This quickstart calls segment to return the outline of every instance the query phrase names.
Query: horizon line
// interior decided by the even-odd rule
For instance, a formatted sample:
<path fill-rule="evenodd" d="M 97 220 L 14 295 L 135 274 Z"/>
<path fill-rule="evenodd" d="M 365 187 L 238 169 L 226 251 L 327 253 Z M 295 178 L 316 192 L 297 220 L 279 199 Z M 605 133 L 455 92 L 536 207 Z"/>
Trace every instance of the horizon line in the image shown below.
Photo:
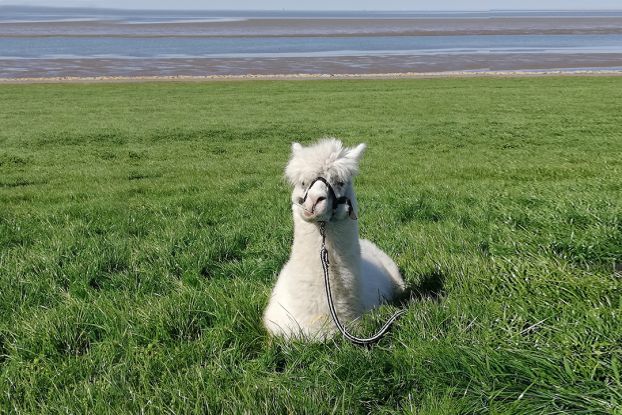
<path fill-rule="evenodd" d="M 461 13 L 503 12 L 566 12 L 589 11 L 599 12 L 616 11 L 622 11 L 622 8 L 608 8 L 600 9 L 596 8 L 542 9 L 536 9 L 530 8 L 522 9 L 512 8 L 466 9 L 430 9 L 426 10 L 408 9 L 293 9 L 279 8 L 269 9 L 247 8 L 233 9 L 219 8 L 127 8 L 78 5 L 73 6 L 69 5 L 65 6 L 38 5 L 16 4 L 4 4 L 0 3 L 0 8 L 5 7 L 39 8 L 56 9 L 116 10 L 129 11 L 204 11 L 227 12 L 242 12 L 246 11 L 259 12 L 389 12 L 444 13 L 448 12 Z"/>

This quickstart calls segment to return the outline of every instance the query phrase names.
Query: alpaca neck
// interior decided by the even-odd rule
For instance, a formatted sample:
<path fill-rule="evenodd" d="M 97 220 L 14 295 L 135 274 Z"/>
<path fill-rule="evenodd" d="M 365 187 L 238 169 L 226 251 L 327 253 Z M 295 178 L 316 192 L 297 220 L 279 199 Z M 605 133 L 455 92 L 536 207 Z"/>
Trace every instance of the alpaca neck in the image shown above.
<path fill-rule="evenodd" d="M 346 219 L 326 223 L 326 247 L 329 253 L 331 276 L 331 282 L 355 288 L 351 285 L 358 285 L 356 280 L 360 272 L 360 251 L 358 231 L 358 225 L 355 220 Z M 301 258 L 317 257 L 317 261 L 311 262 L 313 268 L 319 270 L 318 275 L 322 276 L 321 269 L 320 252 L 322 240 L 318 224 L 306 222 L 294 214 L 294 240 L 292 248 L 292 259 Z"/>

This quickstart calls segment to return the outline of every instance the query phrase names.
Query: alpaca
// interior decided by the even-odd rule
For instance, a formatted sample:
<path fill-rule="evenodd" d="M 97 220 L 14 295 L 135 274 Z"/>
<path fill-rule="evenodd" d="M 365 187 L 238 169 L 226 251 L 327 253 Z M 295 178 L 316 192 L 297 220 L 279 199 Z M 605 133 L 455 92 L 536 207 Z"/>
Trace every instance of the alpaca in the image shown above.
<path fill-rule="evenodd" d="M 358 172 L 358 164 L 367 145 L 361 144 L 354 148 L 345 148 L 338 139 L 328 138 L 308 147 L 293 142 L 291 157 L 284 173 L 293 189 L 291 198 L 294 224 L 294 238 L 289 260 L 282 268 L 263 317 L 264 325 L 271 334 L 288 338 L 303 337 L 312 340 L 323 340 L 335 333 L 336 329 L 330 317 L 325 291 L 322 266 L 319 255 L 322 239 L 319 228 L 321 221 L 326 223 L 326 244 L 329 254 L 332 294 L 339 319 L 345 322 L 354 320 L 364 313 L 401 294 L 405 288 L 404 282 L 396 265 L 390 257 L 369 240 L 359 239 L 357 216 L 358 209 L 352 181 Z M 332 198 L 339 198 L 344 196 L 350 199 L 351 207 L 344 203 L 334 207 Z M 313 182 L 318 176 L 326 179 L 333 188 L 335 194 L 331 194 L 327 185 L 320 180 Z"/>

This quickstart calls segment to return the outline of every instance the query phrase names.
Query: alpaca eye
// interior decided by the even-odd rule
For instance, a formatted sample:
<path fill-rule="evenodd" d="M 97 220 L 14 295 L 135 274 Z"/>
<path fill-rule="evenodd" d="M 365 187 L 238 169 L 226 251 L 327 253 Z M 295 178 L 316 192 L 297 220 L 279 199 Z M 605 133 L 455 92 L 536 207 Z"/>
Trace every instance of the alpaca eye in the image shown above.
<path fill-rule="evenodd" d="M 344 182 L 337 182 L 337 184 L 336 182 L 337 186 L 341 187 L 344 186 Z"/>
<path fill-rule="evenodd" d="M 305 186 L 305 182 L 304 181 L 300 184 L 304 187 Z"/>

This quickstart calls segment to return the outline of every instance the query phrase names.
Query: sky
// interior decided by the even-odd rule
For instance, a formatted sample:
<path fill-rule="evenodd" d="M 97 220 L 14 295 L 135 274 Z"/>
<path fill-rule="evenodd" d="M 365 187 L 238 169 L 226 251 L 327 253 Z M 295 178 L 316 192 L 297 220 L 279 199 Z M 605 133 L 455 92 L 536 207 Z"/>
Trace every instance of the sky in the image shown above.
<path fill-rule="evenodd" d="M 477 10 L 500 9 L 528 9 L 532 10 L 553 9 L 622 9 L 622 0 L 500 0 L 494 1 L 470 0 L 413 0 L 316 0 L 307 2 L 292 0 L 222 0 L 218 1 L 184 0 L 34 0 L 0 0 L 0 5 L 29 5 L 71 7 L 96 7 L 134 9 L 220 9 L 307 10 L 441 10 Z"/>

